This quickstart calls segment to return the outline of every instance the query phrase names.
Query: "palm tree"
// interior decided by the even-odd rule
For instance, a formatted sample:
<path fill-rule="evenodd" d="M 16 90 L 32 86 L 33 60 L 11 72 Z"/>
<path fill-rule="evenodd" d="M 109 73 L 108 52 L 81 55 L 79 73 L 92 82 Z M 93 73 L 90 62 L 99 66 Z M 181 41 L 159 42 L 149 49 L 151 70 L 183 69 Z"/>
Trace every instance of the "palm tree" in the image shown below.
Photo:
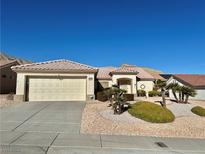
<path fill-rule="evenodd" d="M 171 84 L 167 85 L 167 89 L 171 89 L 174 96 L 178 104 L 179 102 L 182 103 L 187 103 L 190 96 L 193 97 L 196 95 L 196 91 L 191 87 L 185 86 L 181 86 L 177 83 L 169 83 Z M 176 92 L 180 93 L 179 94 L 179 98 L 177 98 Z"/>
<path fill-rule="evenodd" d="M 165 100 L 166 87 L 167 85 L 165 81 L 158 80 L 157 85 L 156 86 L 160 89 L 161 89 L 162 98 L 162 102 L 161 103 L 162 107 L 166 107 L 166 98 Z"/>
<path fill-rule="evenodd" d="M 184 96 L 183 97 L 185 96 L 185 100 L 183 100 L 184 103 L 188 103 L 188 100 L 190 96 L 192 97 L 196 96 L 197 92 L 196 94 L 195 88 L 194 90 L 192 87 L 185 86 L 181 86 L 183 87 L 181 89 Z"/>
<path fill-rule="evenodd" d="M 179 94 L 179 102 L 182 103 L 183 103 L 183 94 L 184 96 L 183 92 L 183 88 L 181 87 L 184 87 L 179 85 L 176 89 Z"/>
<path fill-rule="evenodd" d="M 166 88 L 169 90 L 172 90 L 173 95 L 177 103 L 179 102 L 179 99 L 177 97 L 176 92 L 179 92 L 180 90 L 180 85 L 177 83 L 171 83 L 169 84 L 168 84 Z"/>
<path fill-rule="evenodd" d="M 181 86 L 182 99 L 182 102 L 185 102 L 185 99 L 184 101 L 185 97 L 186 86 Z"/>

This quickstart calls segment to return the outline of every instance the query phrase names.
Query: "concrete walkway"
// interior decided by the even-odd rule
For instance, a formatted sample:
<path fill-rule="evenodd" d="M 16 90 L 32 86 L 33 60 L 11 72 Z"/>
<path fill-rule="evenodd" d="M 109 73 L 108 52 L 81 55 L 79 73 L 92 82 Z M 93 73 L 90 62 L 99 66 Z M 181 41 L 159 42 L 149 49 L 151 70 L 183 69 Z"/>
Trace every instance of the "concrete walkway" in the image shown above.
<path fill-rule="evenodd" d="M 0 122 L 0 142 L 1 144 L 0 153 L 7 154 L 42 154 L 52 154 L 56 153 L 61 154 L 67 153 L 76 154 L 129 154 L 133 153 L 158 154 L 194 154 L 192 153 L 200 154 L 205 153 L 205 140 L 195 139 L 163 138 L 132 136 L 117 136 L 95 135 L 88 135 L 80 134 L 80 130 L 81 116 L 85 103 L 83 102 L 31 102 L 29 103 L 22 103 L 1 109 L 0 114 L 1 119 Z"/>

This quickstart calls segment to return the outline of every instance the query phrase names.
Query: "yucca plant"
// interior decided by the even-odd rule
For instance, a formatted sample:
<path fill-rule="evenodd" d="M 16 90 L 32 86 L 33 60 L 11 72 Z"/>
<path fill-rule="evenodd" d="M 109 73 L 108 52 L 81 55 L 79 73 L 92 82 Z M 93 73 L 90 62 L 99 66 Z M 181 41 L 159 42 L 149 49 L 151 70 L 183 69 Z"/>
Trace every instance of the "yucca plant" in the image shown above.
<path fill-rule="evenodd" d="M 124 92 L 125 91 L 121 91 L 121 92 L 115 94 L 114 99 L 113 107 L 114 111 L 114 114 L 120 114 L 124 112 L 126 101 L 123 96 Z"/>
<path fill-rule="evenodd" d="M 124 110 L 124 104 L 126 104 L 126 102 L 123 96 L 124 93 L 126 93 L 126 90 L 120 89 L 118 85 L 112 85 L 114 86 L 105 89 L 104 92 L 104 93 L 107 97 L 114 111 L 114 114 L 121 114 Z"/>

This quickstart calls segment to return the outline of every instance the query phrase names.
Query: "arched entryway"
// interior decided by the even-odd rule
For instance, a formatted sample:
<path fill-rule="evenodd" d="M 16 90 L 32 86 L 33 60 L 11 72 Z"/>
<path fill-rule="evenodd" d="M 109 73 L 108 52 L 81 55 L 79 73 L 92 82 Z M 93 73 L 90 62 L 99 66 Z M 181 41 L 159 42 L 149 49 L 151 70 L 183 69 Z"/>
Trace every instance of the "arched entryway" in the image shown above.
<path fill-rule="evenodd" d="M 128 94 L 132 94 L 132 79 L 126 78 L 119 78 L 118 80 L 117 78 L 117 83 L 120 88 L 121 89 L 122 89 L 126 90 Z"/>

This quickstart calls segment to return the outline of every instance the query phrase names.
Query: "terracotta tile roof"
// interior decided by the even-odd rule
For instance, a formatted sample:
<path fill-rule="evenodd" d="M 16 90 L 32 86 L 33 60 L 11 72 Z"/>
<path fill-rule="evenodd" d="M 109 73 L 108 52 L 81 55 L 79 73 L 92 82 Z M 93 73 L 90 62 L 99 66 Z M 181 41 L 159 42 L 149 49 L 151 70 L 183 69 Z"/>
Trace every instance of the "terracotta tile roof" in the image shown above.
<path fill-rule="evenodd" d="M 11 60 L 13 61 L 7 60 L 0 60 L 0 66 L 1 68 L 9 65 L 16 64 L 16 65 L 19 64 L 16 60 Z"/>
<path fill-rule="evenodd" d="M 117 68 L 110 66 L 106 67 L 100 67 L 98 68 L 97 79 L 112 79 L 111 74 L 110 73 L 115 70 L 117 69 Z"/>
<path fill-rule="evenodd" d="M 0 54 L 0 63 L 11 62 L 16 61 L 21 65 L 25 64 L 32 63 L 31 61 L 20 58 L 16 58 L 16 57 L 9 56 L 6 54 L 2 52 Z M 2 61 L 4 62 L 1 62 Z"/>
<path fill-rule="evenodd" d="M 148 73 L 154 77 L 154 79 L 163 80 L 161 81 L 166 81 L 166 79 L 161 76 L 160 73 L 148 70 L 146 70 Z"/>
<path fill-rule="evenodd" d="M 136 76 L 139 72 L 134 69 L 127 67 L 120 67 L 111 72 L 113 74 L 119 74 L 117 73 L 122 74 L 136 74 Z"/>
<path fill-rule="evenodd" d="M 205 87 L 205 74 L 177 74 L 173 75 L 173 77 L 174 78 L 180 81 L 184 84 L 189 86 L 196 87 L 196 88 L 199 87 Z"/>
<path fill-rule="evenodd" d="M 57 60 L 42 62 L 29 64 L 14 66 L 11 68 L 15 71 L 33 72 L 67 72 L 78 73 L 88 72 L 93 73 L 97 72 L 97 69 L 93 67 L 86 65 L 75 62 L 69 60 L 59 59 L 61 60 Z"/>
<path fill-rule="evenodd" d="M 148 72 L 143 69 L 143 68 L 132 65 L 129 65 L 125 64 L 120 67 L 129 68 L 129 70 L 132 70 L 138 72 L 137 77 L 141 79 L 149 79 L 154 80 L 154 77 L 148 73 Z"/>
<path fill-rule="evenodd" d="M 142 68 L 136 66 L 128 65 L 122 65 L 122 66 L 118 68 L 113 67 L 109 66 L 111 67 L 100 67 L 97 74 L 97 79 L 112 79 L 112 74 L 135 74 L 138 78 L 143 79 L 149 79 L 154 80 L 155 78 Z"/>

